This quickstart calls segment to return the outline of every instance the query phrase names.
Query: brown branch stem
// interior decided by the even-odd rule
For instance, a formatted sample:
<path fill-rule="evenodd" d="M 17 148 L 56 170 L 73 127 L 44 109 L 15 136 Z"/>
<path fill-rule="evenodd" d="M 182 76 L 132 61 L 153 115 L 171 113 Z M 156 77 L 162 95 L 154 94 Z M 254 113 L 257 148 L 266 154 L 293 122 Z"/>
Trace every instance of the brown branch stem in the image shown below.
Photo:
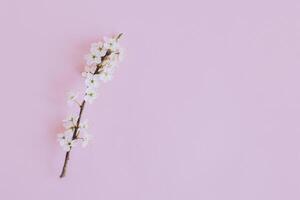
<path fill-rule="evenodd" d="M 72 138 L 73 140 L 77 138 L 77 132 L 79 128 L 82 115 L 86 101 L 84 99 L 80 106 L 79 116 L 77 120 L 75 128 L 73 134 Z M 65 177 L 68 163 L 69 159 L 71 150 L 70 148 L 70 151 L 66 152 L 64 163 L 62 171 L 60 175 L 60 179 L 61 178 Z"/>
<path fill-rule="evenodd" d="M 72 139 L 75 140 L 77 138 L 78 134 L 78 132 L 77 134 L 79 128 L 82 115 L 85 105 L 86 101 L 84 99 L 83 101 L 80 105 L 80 109 L 78 118 L 76 124 L 73 134 Z M 62 178 L 66 176 L 66 174 L 69 158 L 70 160 L 70 156 L 71 148 L 70 151 L 66 152 L 66 153 L 62 170 L 60 176 L 60 178 Z M 98 64 L 96 69 L 94 73 L 94 75 L 98 73 L 99 73 L 100 69 L 101 71 L 102 65 L 100 64 Z M 107 56 L 109 56 L 110 53 L 107 53 L 104 57 L 105 60 Z"/>
<path fill-rule="evenodd" d="M 65 156 L 65 158 L 63 168 L 61 174 L 60 173 L 60 178 L 62 178 L 66 175 L 66 171 L 69 159 L 70 155 L 70 151 L 68 151 Z"/>

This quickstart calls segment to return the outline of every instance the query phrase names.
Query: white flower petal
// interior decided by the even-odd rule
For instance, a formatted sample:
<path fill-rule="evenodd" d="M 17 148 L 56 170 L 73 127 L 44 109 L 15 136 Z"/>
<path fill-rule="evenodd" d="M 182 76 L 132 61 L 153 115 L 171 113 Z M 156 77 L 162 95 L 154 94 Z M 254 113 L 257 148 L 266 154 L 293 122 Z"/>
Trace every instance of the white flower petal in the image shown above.
<path fill-rule="evenodd" d="M 89 103 L 91 103 L 95 100 L 97 96 L 96 92 L 93 88 L 89 87 L 88 87 L 85 94 L 84 99 L 86 101 Z"/>
<path fill-rule="evenodd" d="M 76 93 L 72 91 L 70 91 L 69 93 L 68 91 L 67 97 L 67 101 L 68 105 L 72 106 L 73 105 L 76 103 L 76 100 L 78 96 L 78 93 Z"/>
<path fill-rule="evenodd" d="M 92 137 L 90 134 L 85 133 L 81 138 L 82 140 L 82 147 L 86 147 L 89 143 Z"/>
<path fill-rule="evenodd" d="M 91 87 L 95 88 L 99 86 L 98 77 L 98 75 L 88 74 L 86 78 L 85 83 L 88 87 Z"/>
<path fill-rule="evenodd" d="M 102 80 L 104 83 L 109 81 L 112 80 L 113 76 L 112 75 L 112 71 L 108 70 L 104 70 L 102 73 L 101 72 L 99 77 L 101 81 Z"/>

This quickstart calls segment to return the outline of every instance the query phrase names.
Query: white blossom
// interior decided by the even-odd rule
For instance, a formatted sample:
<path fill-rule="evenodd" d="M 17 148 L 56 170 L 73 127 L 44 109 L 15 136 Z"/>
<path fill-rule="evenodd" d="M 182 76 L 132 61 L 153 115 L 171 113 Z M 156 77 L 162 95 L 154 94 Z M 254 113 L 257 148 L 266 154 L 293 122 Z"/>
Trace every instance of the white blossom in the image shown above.
<path fill-rule="evenodd" d="M 58 141 L 62 146 L 64 144 L 65 140 L 72 140 L 73 134 L 73 132 L 67 131 L 66 132 L 58 134 Z"/>
<path fill-rule="evenodd" d="M 116 66 L 119 61 L 118 54 L 114 53 L 110 54 L 107 60 L 108 60 L 108 61 L 105 66 Z"/>
<path fill-rule="evenodd" d="M 64 140 L 64 141 L 61 145 L 61 146 L 63 149 L 63 150 L 67 152 L 71 150 L 71 148 L 77 145 L 78 143 L 78 141 L 76 140 Z"/>
<path fill-rule="evenodd" d="M 67 132 L 60 134 L 58 134 L 58 140 L 60 145 L 63 149 L 63 150 L 68 152 L 69 151 L 70 151 L 72 147 L 76 146 L 78 142 L 77 141 L 76 139 L 73 139 L 73 133 L 68 131 Z"/>
<path fill-rule="evenodd" d="M 113 62 L 112 64 L 106 65 L 101 73 L 104 72 L 108 73 L 109 74 L 113 75 L 113 73 L 114 73 L 116 69 L 116 66 Z M 100 78 L 100 74 L 99 77 L 100 81 L 101 79 Z"/>
<path fill-rule="evenodd" d="M 107 51 L 106 47 L 105 49 L 102 43 L 100 42 L 96 43 L 92 43 L 91 46 L 90 52 L 101 57 L 105 56 L 107 52 Z"/>
<path fill-rule="evenodd" d="M 103 43 L 104 48 L 109 49 L 112 51 L 114 51 L 119 48 L 119 46 L 115 38 L 108 38 L 104 37 L 104 45 Z"/>
<path fill-rule="evenodd" d="M 88 86 L 86 87 L 90 87 L 94 88 L 98 87 L 99 83 L 98 78 L 99 80 L 98 75 L 96 75 L 89 73 L 89 75 L 88 73 L 86 77 L 85 84 Z"/>
<path fill-rule="evenodd" d="M 101 56 L 99 54 L 91 53 L 89 55 L 88 53 L 85 57 L 87 64 L 88 65 L 97 64 L 101 63 Z"/>
<path fill-rule="evenodd" d="M 91 104 L 96 98 L 97 96 L 96 92 L 94 88 L 88 87 L 86 90 L 85 97 L 84 95 L 84 100 Z"/>
<path fill-rule="evenodd" d="M 63 119 L 63 126 L 66 127 L 64 128 L 68 130 L 69 129 L 74 130 L 75 127 L 77 122 L 77 117 L 73 116 L 71 116 L 67 117 L 64 121 Z"/>
<path fill-rule="evenodd" d="M 76 100 L 78 96 L 78 93 L 76 93 L 72 91 L 71 91 L 66 95 L 68 95 L 67 100 L 68 105 L 70 106 L 74 105 L 75 102 L 76 104 Z"/>
<path fill-rule="evenodd" d="M 80 123 L 79 127 L 80 131 L 84 131 L 85 132 L 88 128 L 88 120 L 83 121 L 85 122 Z"/>
<path fill-rule="evenodd" d="M 99 76 L 100 80 L 104 81 L 102 82 L 107 82 L 111 80 L 112 80 L 113 76 L 112 73 L 113 75 L 113 69 L 105 68 L 100 74 Z"/>
<path fill-rule="evenodd" d="M 82 140 L 82 147 L 86 147 L 90 141 L 92 137 L 90 134 L 86 133 L 84 133 L 81 138 Z"/>

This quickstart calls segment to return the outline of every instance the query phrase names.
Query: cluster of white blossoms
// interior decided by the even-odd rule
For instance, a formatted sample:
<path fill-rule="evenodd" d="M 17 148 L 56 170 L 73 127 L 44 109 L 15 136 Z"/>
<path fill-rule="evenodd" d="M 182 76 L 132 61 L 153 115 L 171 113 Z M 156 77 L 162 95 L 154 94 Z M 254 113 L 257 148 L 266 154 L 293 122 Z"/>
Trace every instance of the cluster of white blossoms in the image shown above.
<path fill-rule="evenodd" d="M 77 117 L 71 116 L 70 115 L 67 119 L 63 120 L 63 125 L 65 129 L 65 132 L 63 133 L 58 134 L 58 139 L 59 143 L 65 152 L 66 151 L 70 151 L 72 147 L 76 146 L 77 144 L 81 142 L 82 147 L 85 147 L 89 142 L 91 138 L 91 135 L 87 133 L 87 130 L 88 126 L 87 121 L 85 121 L 77 126 Z M 74 132 L 76 131 L 76 133 L 74 136 Z"/>
<path fill-rule="evenodd" d="M 85 79 L 85 85 L 86 85 L 82 103 L 78 103 L 78 93 L 72 92 L 68 92 L 68 104 L 72 106 L 77 104 L 80 108 L 80 112 L 78 117 L 72 116 L 68 117 L 63 123 L 65 130 L 64 132 L 58 135 L 58 139 L 59 143 L 63 149 L 68 152 L 75 146 L 80 143 L 84 147 L 88 144 L 91 138 L 91 135 L 87 133 L 87 121 L 80 123 L 82 111 L 86 102 L 91 103 L 97 98 L 97 90 L 101 83 L 102 82 L 106 82 L 111 80 L 117 66 L 117 63 L 121 61 L 123 56 L 123 51 L 119 45 L 118 41 L 122 34 L 120 34 L 115 37 L 109 38 L 104 38 L 103 42 L 92 43 L 89 54 L 85 56 L 86 61 L 86 65 L 82 74 Z"/>
<path fill-rule="evenodd" d="M 93 43 L 90 49 L 90 53 L 85 56 L 87 65 L 84 72 L 82 74 L 85 78 L 86 90 L 84 100 L 91 103 L 96 99 L 97 95 L 96 89 L 99 87 L 101 81 L 105 83 L 111 80 L 117 66 L 117 63 L 121 61 L 123 56 L 123 51 L 118 44 L 118 40 L 121 35 L 116 36 L 118 37 L 108 38 L 104 38 L 104 42 Z"/>

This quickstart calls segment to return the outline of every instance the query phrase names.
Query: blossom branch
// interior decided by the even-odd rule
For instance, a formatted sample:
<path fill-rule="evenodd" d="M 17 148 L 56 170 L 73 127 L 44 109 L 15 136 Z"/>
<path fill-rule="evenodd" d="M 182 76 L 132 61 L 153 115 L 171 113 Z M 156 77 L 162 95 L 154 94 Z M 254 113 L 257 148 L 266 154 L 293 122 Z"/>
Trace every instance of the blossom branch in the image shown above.
<path fill-rule="evenodd" d="M 84 72 L 82 74 L 85 78 L 86 89 L 85 91 L 83 100 L 81 104 L 76 100 L 78 95 L 74 92 L 69 93 L 68 102 L 69 105 L 78 104 L 80 109 L 77 117 L 70 116 L 70 117 L 63 121 L 66 129 L 64 133 L 58 135 L 58 140 L 63 149 L 66 151 L 63 167 L 60 175 L 60 179 L 66 176 L 67 167 L 70 157 L 70 153 L 73 147 L 77 145 L 78 142 L 82 142 L 83 147 L 87 145 L 90 139 L 90 135 L 86 133 L 81 137 L 81 132 L 86 132 L 87 127 L 87 123 L 81 123 L 82 116 L 85 106 L 86 102 L 91 103 L 96 97 L 96 93 L 95 88 L 97 88 L 99 83 L 98 82 L 99 79 L 106 82 L 112 79 L 112 75 L 116 67 L 116 63 L 122 59 L 123 52 L 121 48 L 119 47 L 118 42 L 123 34 L 121 33 L 115 37 L 111 38 L 105 38 L 104 43 L 100 42 L 91 44 L 90 54 L 86 55 L 87 65 Z"/>

